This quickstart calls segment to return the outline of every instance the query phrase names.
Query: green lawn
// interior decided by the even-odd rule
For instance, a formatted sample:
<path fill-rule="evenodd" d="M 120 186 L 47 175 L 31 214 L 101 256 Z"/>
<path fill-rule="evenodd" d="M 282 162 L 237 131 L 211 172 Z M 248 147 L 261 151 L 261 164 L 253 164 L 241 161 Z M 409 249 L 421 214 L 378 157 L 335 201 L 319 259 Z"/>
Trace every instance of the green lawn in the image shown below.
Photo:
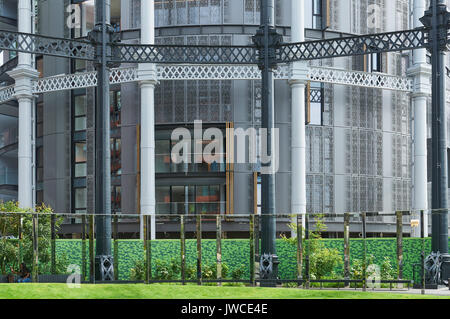
<path fill-rule="evenodd" d="M 66 284 L 0 284 L 0 299 L 114 299 L 233 299 L 420 299 L 422 298 L 433 299 L 439 298 L 436 296 L 425 296 L 409 294 L 387 293 L 375 293 L 355 291 L 330 291 L 308 290 L 281 288 L 260 288 L 238 287 L 190 286 L 155 284 L 154 285 L 134 284 L 121 285 L 119 284 L 109 285 L 105 284 L 91 285 L 82 285 L 81 288 L 68 288 Z"/>

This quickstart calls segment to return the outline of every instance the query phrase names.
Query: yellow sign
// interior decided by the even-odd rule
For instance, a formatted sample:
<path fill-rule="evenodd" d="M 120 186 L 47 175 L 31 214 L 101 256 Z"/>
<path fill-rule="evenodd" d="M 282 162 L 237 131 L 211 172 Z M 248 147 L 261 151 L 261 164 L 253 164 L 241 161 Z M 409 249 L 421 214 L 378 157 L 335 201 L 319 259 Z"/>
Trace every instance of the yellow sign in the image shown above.
<path fill-rule="evenodd" d="M 416 228 L 414 227 L 419 227 L 420 221 L 421 220 L 416 219 L 412 219 L 411 222 L 411 227 Z"/>

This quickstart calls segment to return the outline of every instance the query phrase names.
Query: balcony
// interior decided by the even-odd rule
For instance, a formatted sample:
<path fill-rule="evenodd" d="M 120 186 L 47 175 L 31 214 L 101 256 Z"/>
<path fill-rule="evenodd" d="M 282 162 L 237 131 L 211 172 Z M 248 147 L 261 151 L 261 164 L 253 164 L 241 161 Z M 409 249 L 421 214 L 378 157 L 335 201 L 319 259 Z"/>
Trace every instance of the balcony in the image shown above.
<path fill-rule="evenodd" d="M 225 173 L 225 163 L 224 159 L 221 164 L 216 162 L 209 163 L 205 162 L 201 163 L 193 163 L 193 161 L 190 163 L 183 163 L 177 164 L 172 162 L 171 158 L 171 154 L 156 154 L 156 173 L 161 173 L 165 174 L 170 173 Z"/>
<path fill-rule="evenodd" d="M 0 28 L 4 30 L 14 31 L 17 30 L 17 0 L 9 0 L 7 1 L 0 1 Z"/>
<path fill-rule="evenodd" d="M 18 173 L 17 169 L 11 169 L 7 167 L 1 167 L 0 170 L 0 187 L 3 186 L 16 186 L 17 188 L 18 182 Z"/>
<path fill-rule="evenodd" d="M 0 132 L 0 155 L 6 151 L 7 151 L 6 148 L 10 149 L 10 146 L 17 146 L 18 140 L 18 127 L 10 127 Z"/>
<path fill-rule="evenodd" d="M 210 215 L 224 214 L 225 212 L 226 202 L 187 202 L 189 203 L 181 202 L 174 202 L 170 203 L 156 203 L 156 211 L 158 215 L 168 215 L 175 214 L 173 215 L 192 214 L 206 214 L 204 215 L 212 214 Z"/>

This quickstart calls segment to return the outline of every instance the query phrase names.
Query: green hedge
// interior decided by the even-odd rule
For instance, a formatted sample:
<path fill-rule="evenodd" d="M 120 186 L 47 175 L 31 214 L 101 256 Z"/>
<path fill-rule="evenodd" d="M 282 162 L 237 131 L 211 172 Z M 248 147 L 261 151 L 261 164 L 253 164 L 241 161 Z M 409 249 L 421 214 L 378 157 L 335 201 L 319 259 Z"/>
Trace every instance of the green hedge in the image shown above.
<path fill-rule="evenodd" d="M 244 268 L 247 280 L 249 276 L 249 240 L 229 240 L 223 239 L 222 244 L 222 261 L 229 266 L 230 272 L 237 268 Z M 129 280 L 130 272 L 135 260 L 144 258 L 142 240 L 118 240 L 119 269 L 119 280 Z M 279 239 L 277 243 L 277 252 L 280 260 L 279 275 L 281 279 L 293 279 L 297 278 L 296 261 L 296 246 Z M 396 238 L 378 238 L 376 239 L 367 239 L 366 243 L 367 251 L 367 256 L 373 255 L 376 264 L 380 264 L 386 255 L 390 257 L 396 268 Z M 413 263 L 420 263 L 420 257 L 422 244 L 421 239 L 405 238 L 403 244 L 404 267 L 403 272 L 404 279 L 413 279 Z M 157 240 L 152 242 L 152 267 L 154 271 L 156 259 L 169 261 L 173 258 L 180 258 L 180 240 Z M 82 247 L 81 240 L 56 240 L 56 254 L 59 259 L 64 253 L 70 264 L 78 264 L 81 268 L 82 258 Z M 202 240 L 202 263 L 207 264 L 215 263 L 216 257 L 216 240 Z M 350 239 L 350 260 L 363 258 L 363 239 Z M 187 263 L 195 265 L 197 256 L 196 247 L 196 240 L 186 240 L 186 255 Z M 339 249 L 343 257 L 344 239 L 323 239 L 326 247 Z M 426 254 L 431 252 L 431 238 L 426 240 Z M 86 240 L 86 249 L 87 259 L 89 262 L 89 242 Z M 338 269 L 338 273 L 342 273 L 342 269 Z"/>

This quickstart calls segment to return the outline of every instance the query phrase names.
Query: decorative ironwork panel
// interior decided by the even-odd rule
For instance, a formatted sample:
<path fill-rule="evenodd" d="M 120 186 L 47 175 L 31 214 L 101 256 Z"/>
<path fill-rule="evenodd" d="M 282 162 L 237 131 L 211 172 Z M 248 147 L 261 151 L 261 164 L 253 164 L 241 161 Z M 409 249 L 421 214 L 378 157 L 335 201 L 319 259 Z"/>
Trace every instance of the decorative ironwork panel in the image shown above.
<path fill-rule="evenodd" d="M 0 30 L 0 49 L 28 53 L 49 55 L 52 56 L 72 58 L 87 60 L 94 60 L 95 49 L 90 42 L 77 40 L 59 38 L 15 32 Z"/>
<path fill-rule="evenodd" d="M 256 47 L 248 46 L 203 46 L 199 45 L 187 46 L 159 45 L 119 45 L 114 46 L 117 51 L 116 56 L 112 57 L 112 62 L 123 63 L 155 63 L 166 64 L 175 63 L 198 64 L 256 64 L 258 60 L 258 52 Z"/>
<path fill-rule="evenodd" d="M 286 63 L 305 60 L 313 60 L 348 56 L 363 55 L 374 53 L 389 52 L 406 50 L 410 50 L 427 47 L 426 34 L 426 28 L 419 29 L 366 35 L 331 39 L 312 41 L 282 45 L 277 55 L 277 59 L 278 63 Z"/>
<path fill-rule="evenodd" d="M 14 99 L 15 90 L 15 86 L 13 85 L 9 85 L 11 86 L 7 86 L 0 89 L 0 104 Z"/>
<path fill-rule="evenodd" d="M 248 65 L 157 65 L 157 76 L 158 80 L 178 80 L 182 81 L 187 80 L 260 80 L 261 74 L 257 66 Z M 309 79 L 316 82 L 335 84 L 345 84 L 355 86 L 368 87 L 399 91 L 412 92 L 412 80 L 408 78 L 392 76 L 384 74 L 375 74 L 363 72 L 342 70 L 320 67 L 310 67 Z M 33 93 L 37 94 L 41 93 L 82 88 L 95 87 L 97 84 L 97 73 L 93 71 L 89 72 L 53 76 L 39 79 L 35 82 Z M 137 67 L 111 68 L 110 79 L 110 84 L 116 84 L 139 81 Z M 275 72 L 275 78 L 279 80 L 286 80 L 290 78 L 290 68 L 286 65 L 280 65 Z M 0 102 L 5 101 L 0 98 Z"/>
<path fill-rule="evenodd" d="M 66 75 L 62 75 L 54 76 L 38 79 L 34 84 L 33 93 L 37 94 L 41 93 L 82 88 L 93 87 L 97 85 L 97 74 L 94 70 L 93 72 L 78 73 Z"/>
<path fill-rule="evenodd" d="M 355 71 L 350 71 L 338 69 L 322 67 L 310 67 L 309 78 L 312 81 L 336 84 L 341 84 L 374 88 L 378 88 L 399 91 L 411 92 L 413 88 L 413 83 L 412 79 L 405 77 L 401 77 L 384 74 Z"/>

